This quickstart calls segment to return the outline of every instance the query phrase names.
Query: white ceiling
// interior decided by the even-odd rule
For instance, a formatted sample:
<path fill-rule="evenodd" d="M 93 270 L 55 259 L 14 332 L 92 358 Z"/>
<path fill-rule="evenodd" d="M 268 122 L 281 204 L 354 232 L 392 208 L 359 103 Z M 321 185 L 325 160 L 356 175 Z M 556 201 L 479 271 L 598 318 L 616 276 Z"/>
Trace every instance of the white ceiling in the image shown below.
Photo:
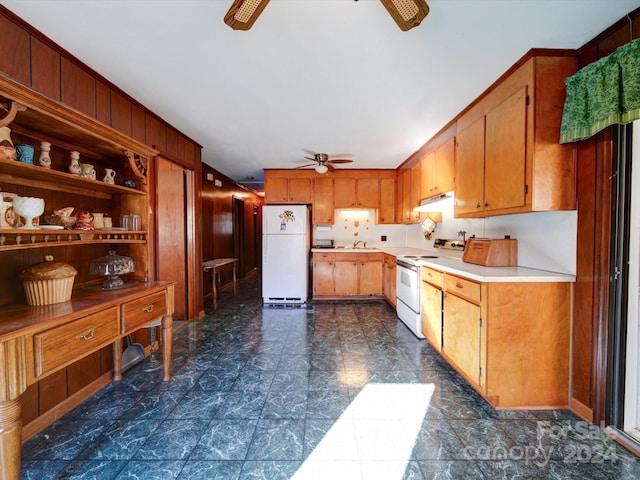
<path fill-rule="evenodd" d="M 249 175 L 261 180 L 263 168 L 293 168 L 307 163 L 304 149 L 334 154 L 352 154 L 352 168 L 396 168 L 531 48 L 578 48 L 640 5 L 640 0 L 426 0 L 432 10 L 420 26 L 402 33 L 379 0 L 272 0 L 249 31 L 234 31 L 222 21 L 233 0 L 1 0 L 4 5 L 191 138 L 203 145 L 203 162 L 241 183 Z"/>

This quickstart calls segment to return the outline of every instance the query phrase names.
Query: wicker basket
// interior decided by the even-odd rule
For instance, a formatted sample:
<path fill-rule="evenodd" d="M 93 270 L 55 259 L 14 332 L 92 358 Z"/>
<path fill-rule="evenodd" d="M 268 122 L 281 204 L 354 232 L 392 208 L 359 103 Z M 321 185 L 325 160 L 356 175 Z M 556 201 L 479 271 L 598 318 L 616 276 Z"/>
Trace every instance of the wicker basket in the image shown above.
<path fill-rule="evenodd" d="M 35 265 L 21 273 L 21 277 L 29 306 L 40 306 L 47 305 L 69 301 L 71 297 L 74 282 L 77 271 L 70 265 L 59 262 L 53 262 L 53 256 L 47 256 L 44 263 Z"/>

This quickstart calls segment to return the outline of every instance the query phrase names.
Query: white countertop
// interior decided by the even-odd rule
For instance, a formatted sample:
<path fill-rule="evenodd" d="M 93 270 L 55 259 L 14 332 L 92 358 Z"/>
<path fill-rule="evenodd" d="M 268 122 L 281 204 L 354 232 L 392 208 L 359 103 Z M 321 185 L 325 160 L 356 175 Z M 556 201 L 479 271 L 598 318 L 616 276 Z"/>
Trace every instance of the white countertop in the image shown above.
<path fill-rule="evenodd" d="M 567 274 L 525 267 L 488 267 L 464 262 L 459 258 L 448 257 L 441 251 L 424 250 L 410 247 L 396 247 L 348 248 L 341 247 L 337 248 L 313 248 L 311 252 L 356 252 L 360 253 L 381 252 L 395 256 L 416 254 L 439 256 L 435 258 L 421 261 L 422 265 L 442 271 L 485 283 L 494 282 L 575 282 L 575 276 Z"/>
<path fill-rule="evenodd" d="M 517 266 L 511 267 L 488 267 L 464 262 L 460 259 L 452 258 L 436 258 L 419 262 L 424 266 L 431 267 L 441 271 L 458 275 L 474 280 L 485 283 L 494 282 L 575 282 L 575 276 L 567 274 Z"/>

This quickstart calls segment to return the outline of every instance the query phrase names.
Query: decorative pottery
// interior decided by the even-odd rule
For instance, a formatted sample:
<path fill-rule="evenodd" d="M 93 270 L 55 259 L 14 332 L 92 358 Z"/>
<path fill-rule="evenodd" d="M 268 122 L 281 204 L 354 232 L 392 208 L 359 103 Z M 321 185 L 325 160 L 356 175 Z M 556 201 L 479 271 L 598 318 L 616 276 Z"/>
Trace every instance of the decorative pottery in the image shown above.
<path fill-rule="evenodd" d="M 40 147 L 40 153 L 38 161 L 39 165 L 45 168 L 51 168 L 51 161 L 50 154 L 51 144 L 48 142 L 41 142 Z"/>
<path fill-rule="evenodd" d="M 114 184 L 115 182 L 115 178 L 116 174 L 115 170 L 106 167 L 105 171 L 105 175 L 103 179 L 103 181 L 107 183 Z"/>
<path fill-rule="evenodd" d="M 26 197 L 16 196 L 13 200 L 13 208 L 16 214 L 24 218 L 24 225 L 18 228 L 25 229 L 34 229 L 38 227 L 34 225 L 34 219 L 40 216 L 44 211 L 44 199 L 33 197 Z"/>
<path fill-rule="evenodd" d="M 96 178 L 96 172 L 94 166 L 90 164 L 82 164 L 81 162 L 80 166 L 81 172 L 80 170 L 80 175 L 81 177 L 90 179 L 95 180 Z"/>
<path fill-rule="evenodd" d="M 112 218 L 108 213 L 105 213 L 103 218 L 104 228 L 109 229 L 110 229 L 113 227 L 113 223 Z"/>
<path fill-rule="evenodd" d="M 16 144 L 15 148 L 17 160 L 23 163 L 29 164 L 33 164 L 34 152 L 34 147 L 29 144 Z"/>
<path fill-rule="evenodd" d="M 75 230 L 94 230 L 93 218 L 94 218 L 92 214 L 88 211 L 80 211 L 78 215 L 77 221 L 74 227 Z"/>
<path fill-rule="evenodd" d="M 14 211 L 13 206 L 13 200 L 18 194 L 7 192 L 0 192 L 0 229 L 7 229 L 16 227 L 17 218 Z"/>
<path fill-rule="evenodd" d="M 68 169 L 69 172 L 74 175 L 80 175 L 81 171 L 81 168 L 79 162 L 80 153 L 76 151 L 71 151 L 70 154 L 70 163 Z"/>
<path fill-rule="evenodd" d="M 0 127 L 0 158 L 3 158 L 12 160 L 16 160 L 16 151 L 10 136 L 11 130 L 10 128 L 5 126 L 6 127 Z"/>
<path fill-rule="evenodd" d="M 95 229 L 100 229 L 104 228 L 104 213 L 102 212 L 93 212 L 93 224 Z"/>

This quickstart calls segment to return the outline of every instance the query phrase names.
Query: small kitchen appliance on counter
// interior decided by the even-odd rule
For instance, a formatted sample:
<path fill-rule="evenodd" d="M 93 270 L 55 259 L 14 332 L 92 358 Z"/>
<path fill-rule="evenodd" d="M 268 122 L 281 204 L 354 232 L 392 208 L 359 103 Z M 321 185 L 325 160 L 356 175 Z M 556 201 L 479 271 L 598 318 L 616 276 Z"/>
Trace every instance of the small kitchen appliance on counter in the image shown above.
<path fill-rule="evenodd" d="M 311 248 L 334 248 L 334 239 L 316 239 L 314 244 Z"/>
<path fill-rule="evenodd" d="M 464 262 L 487 266 L 517 266 L 517 240 L 506 236 L 502 239 L 476 238 L 469 238 L 462 259 Z"/>

